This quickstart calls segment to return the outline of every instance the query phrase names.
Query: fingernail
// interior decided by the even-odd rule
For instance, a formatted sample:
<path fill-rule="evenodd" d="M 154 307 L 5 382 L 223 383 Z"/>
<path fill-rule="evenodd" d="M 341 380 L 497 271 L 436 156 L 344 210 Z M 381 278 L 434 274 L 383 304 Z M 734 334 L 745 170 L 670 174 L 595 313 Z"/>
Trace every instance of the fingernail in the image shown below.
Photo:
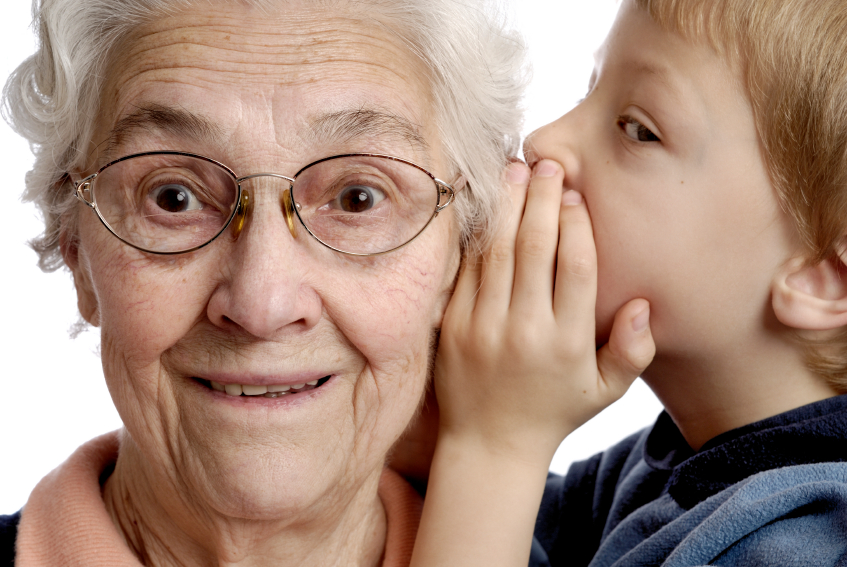
<path fill-rule="evenodd" d="M 650 308 L 648 305 L 644 310 L 639 313 L 632 321 L 632 327 L 634 331 L 639 333 L 645 330 L 649 323 L 650 312 Z"/>
<path fill-rule="evenodd" d="M 573 206 L 581 204 L 583 201 L 582 195 L 578 192 L 574 190 L 565 191 L 562 197 L 562 204 L 565 206 Z"/>
<path fill-rule="evenodd" d="M 508 166 L 507 171 L 507 180 L 509 184 L 516 185 L 526 184 L 529 179 L 529 172 L 527 167 L 521 163 L 515 163 Z"/>
<path fill-rule="evenodd" d="M 534 173 L 536 177 L 552 177 L 558 174 L 560 170 L 559 165 L 555 162 L 551 160 L 542 160 L 536 165 Z"/>

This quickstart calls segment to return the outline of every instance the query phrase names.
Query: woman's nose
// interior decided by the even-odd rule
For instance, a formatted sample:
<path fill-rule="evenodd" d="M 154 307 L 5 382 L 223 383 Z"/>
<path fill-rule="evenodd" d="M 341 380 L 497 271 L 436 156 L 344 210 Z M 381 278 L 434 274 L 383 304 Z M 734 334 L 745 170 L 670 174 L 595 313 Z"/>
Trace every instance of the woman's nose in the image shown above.
<path fill-rule="evenodd" d="M 311 242 L 302 240 L 310 238 L 295 218 L 294 237 L 283 212 L 281 195 L 289 186 L 283 181 L 266 178 L 258 178 L 247 183 L 244 188 L 249 191 L 251 202 L 244 224 L 235 241 L 230 244 L 222 265 L 219 283 L 208 303 L 207 314 L 212 323 L 222 328 L 239 328 L 256 337 L 271 340 L 289 332 L 308 330 L 317 324 L 322 314 L 322 302 L 313 284 L 317 281 L 314 254 L 315 249 Z"/>
<path fill-rule="evenodd" d="M 574 110 L 558 119 L 532 132 L 526 139 L 523 147 L 525 160 L 531 167 L 537 162 L 543 159 L 551 159 L 560 163 L 565 171 L 564 186 L 571 188 L 576 188 L 581 173 L 581 169 L 579 156 L 583 145 L 588 141 L 585 137 L 578 134 L 580 130 L 579 117 Z"/>

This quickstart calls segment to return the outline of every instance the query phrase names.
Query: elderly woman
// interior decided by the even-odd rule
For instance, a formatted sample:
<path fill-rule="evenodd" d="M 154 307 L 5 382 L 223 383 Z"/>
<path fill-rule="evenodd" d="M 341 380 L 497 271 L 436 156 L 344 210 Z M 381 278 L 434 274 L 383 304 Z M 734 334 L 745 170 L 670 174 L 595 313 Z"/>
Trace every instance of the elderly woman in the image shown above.
<path fill-rule="evenodd" d="M 14 127 L 34 144 L 37 162 L 27 180 L 27 196 L 45 211 L 46 232 L 35 244 L 45 270 L 65 264 L 73 273 L 81 316 L 101 330 L 103 373 L 125 429 L 88 442 L 37 486 L 21 513 L 3 520 L 16 542 L 17 565 L 403 565 L 408 562 L 421 502 L 409 485 L 385 466 L 390 451 L 416 415 L 426 388 L 434 341 L 457 272 L 462 244 L 479 245 L 497 212 L 500 170 L 516 146 L 522 48 L 481 3 L 446 0 L 337 1 L 227 0 L 42 0 L 36 7 L 39 51 L 20 66 L 6 87 L 6 100 Z"/>

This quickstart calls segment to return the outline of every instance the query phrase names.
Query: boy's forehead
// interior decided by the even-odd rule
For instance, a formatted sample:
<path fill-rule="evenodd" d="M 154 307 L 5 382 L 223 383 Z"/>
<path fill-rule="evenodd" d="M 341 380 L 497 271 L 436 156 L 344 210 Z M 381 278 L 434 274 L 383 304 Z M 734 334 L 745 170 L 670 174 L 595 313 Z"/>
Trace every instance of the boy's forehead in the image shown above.
<path fill-rule="evenodd" d="M 624 0 L 613 27 L 604 43 L 595 55 L 598 70 L 604 73 L 610 72 L 624 80 L 629 85 L 645 82 L 659 85 L 665 96 L 676 102 L 684 102 L 689 105 L 700 104 L 707 107 L 716 104 L 720 105 L 743 100 L 746 106 L 747 99 L 743 90 L 740 70 L 706 42 L 686 37 L 663 28 L 644 10 L 637 7 L 634 0 Z"/>
<path fill-rule="evenodd" d="M 636 6 L 634 0 L 624 0 L 613 25 L 603 44 L 595 55 L 595 59 L 604 60 L 610 57 L 631 59 L 639 65 L 639 70 L 657 74 L 660 78 L 667 75 L 669 70 L 685 63 L 709 58 L 714 52 L 707 48 L 705 43 L 687 38 L 666 29 L 660 25 L 644 10 Z"/>

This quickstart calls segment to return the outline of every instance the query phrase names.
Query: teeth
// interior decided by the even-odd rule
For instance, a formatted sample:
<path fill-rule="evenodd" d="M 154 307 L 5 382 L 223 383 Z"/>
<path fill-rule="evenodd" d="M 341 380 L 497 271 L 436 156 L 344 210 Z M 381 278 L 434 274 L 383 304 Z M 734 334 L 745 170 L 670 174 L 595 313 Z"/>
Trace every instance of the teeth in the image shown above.
<path fill-rule="evenodd" d="M 252 396 L 263 395 L 268 392 L 268 386 L 247 385 L 243 385 L 242 387 L 244 395 Z"/>
<path fill-rule="evenodd" d="M 224 384 L 214 381 L 210 381 L 211 388 L 216 391 L 224 392 L 228 395 L 237 397 L 242 395 L 251 396 L 263 396 L 269 398 L 274 398 L 290 394 L 303 389 L 307 386 L 315 387 L 319 384 L 320 380 L 315 380 L 305 383 L 290 385 L 258 385 Z"/>

